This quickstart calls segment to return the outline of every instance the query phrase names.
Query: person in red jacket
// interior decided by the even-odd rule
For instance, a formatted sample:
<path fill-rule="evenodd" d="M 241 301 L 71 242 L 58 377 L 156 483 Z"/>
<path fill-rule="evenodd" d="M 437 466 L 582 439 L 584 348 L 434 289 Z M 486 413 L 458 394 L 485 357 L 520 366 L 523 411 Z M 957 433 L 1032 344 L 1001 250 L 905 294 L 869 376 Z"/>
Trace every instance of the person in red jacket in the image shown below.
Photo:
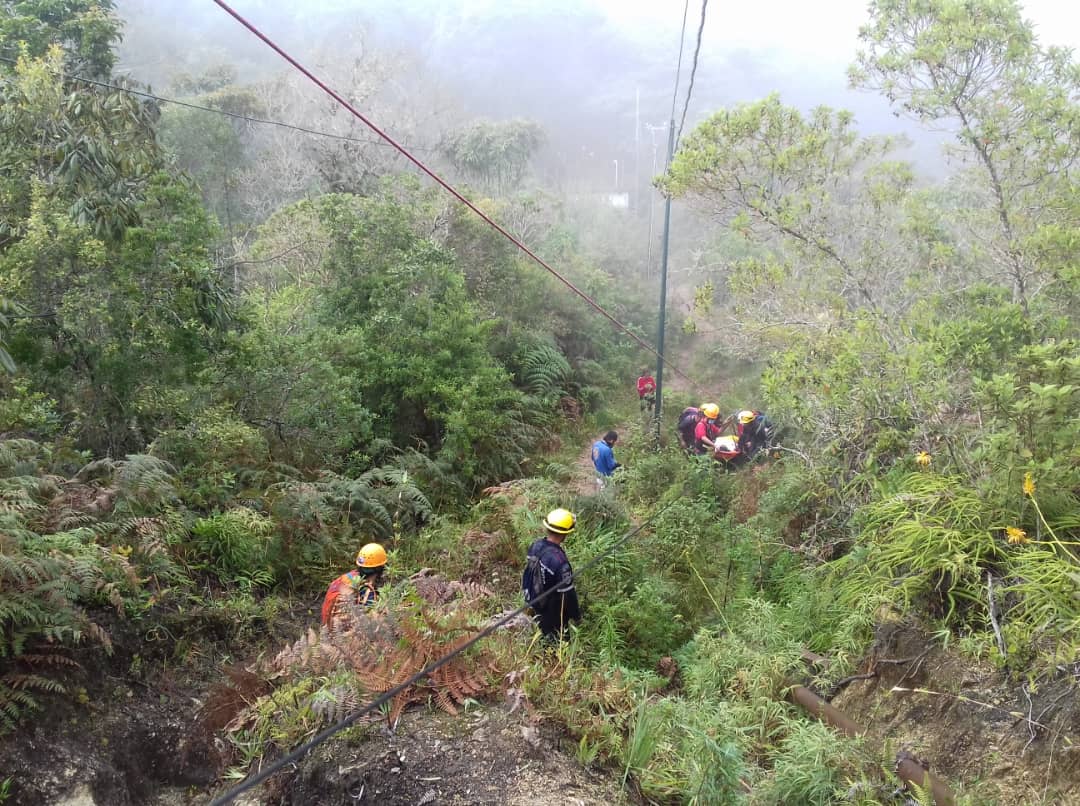
<path fill-rule="evenodd" d="M 330 586 L 325 597 L 321 613 L 321 621 L 324 626 L 330 627 L 335 616 L 340 608 L 339 599 L 346 597 L 362 607 L 371 607 L 378 598 L 378 589 L 387 561 L 386 551 L 380 544 L 370 543 L 362 547 L 356 558 L 357 569 L 339 576 Z"/>
<path fill-rule="evenodd" d="M 637 389 L 640 407 L 643 412 L 647 409 L 650 413 L 654 410 L 656 385 L 655 379 L 645 371 L 637 380 Z"/>
<path fill-rule="evenodd" d="M 691 448 L 692 453 L 699 455 L 711 452 L 715 450 L 714 440 L 721 435 L 721 430 L 717 423 L 720 411 L 718 405 L 714 403 L 706 403 L 700 407 L 700 418 L 695 427 L 693 442 Z"/>

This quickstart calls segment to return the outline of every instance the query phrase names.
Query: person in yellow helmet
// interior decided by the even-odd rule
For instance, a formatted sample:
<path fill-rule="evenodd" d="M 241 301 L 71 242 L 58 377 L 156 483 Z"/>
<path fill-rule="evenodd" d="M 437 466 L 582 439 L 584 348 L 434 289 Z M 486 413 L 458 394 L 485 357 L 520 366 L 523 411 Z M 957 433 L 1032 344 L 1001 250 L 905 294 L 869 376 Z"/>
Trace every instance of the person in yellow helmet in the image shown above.
<path fill-rule="evenodd" d="M 378 587 L 382 581 L 382 575 L 387 563 L 387 555 L 383 546 L 377 543 L 369 543 L 362 547 L 356 557 L 357 568 L 342 575 L 332 582 L 328 590 L 322 607 L 321 618 L 323 626 L 330 626 L 339 606 L 339 599 L 343 596 L 364 607 L 369 607 L 374 604 L 378 597 Z"/>
<path fill-rule="evenodd" d="M 573 532 L 576 526 L 576 519 L 573 513 L 563 508 L 557 508 L 548 513 L 543 520 L 545 535 L 533 542 L 528 551 L 522 582 L 523 595 L 526 602 L 531 604 L 539 627 L 545 638 L 552 640 L 561 640 L 569 623 L 581 619 L 581 613 L 573 577 L 573 571 L 562 545 L 565 538 Z"/>
<path fill-rule="evenodd" d="M 774 426 L 767 416 L 760 411 L 743 409 L 726 418 L 720 426 L 721 431 L 726 430 L 728 426 L 733 425 L 735 434 L 739 441 L 741 451 L 746 460 L 751 459 L 762 448 L 767 448 L 774 436 Z"/>
<path fill-rule="evenodd" d="M 715 450 L 715 439 L 722 433 L 716 422 L 720 412 L 719 406 L 714 403 L 705 403 L 700 408 L 701 416 L 695 427 L 691 449 L 693 453 L 700 455 Z"/>

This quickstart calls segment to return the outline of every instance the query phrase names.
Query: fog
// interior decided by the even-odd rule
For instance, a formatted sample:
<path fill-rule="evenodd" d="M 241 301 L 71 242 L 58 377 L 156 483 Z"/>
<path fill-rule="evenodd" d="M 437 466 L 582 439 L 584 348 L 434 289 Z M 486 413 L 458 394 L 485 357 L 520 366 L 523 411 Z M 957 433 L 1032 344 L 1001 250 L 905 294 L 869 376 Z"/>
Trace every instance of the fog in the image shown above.
<path fill-rule="evenodd" d="M 393 100 L 372 111 L 391 132 L 433 145 L 443 133 L 472 119 L 528 118 L 543 125 L 548 143 L 537 161 L 538 180 L 557 194 L 627 193 L 641 223 L 658 197 L 649 181 L 663 166 L 667 121 L 673 112 L 673 87 L 684 3 L 640 0 L 307 0 L 291 4 L 270 0 L 235 0 L 235 8 L 315 72 L 332 76 L 344 66 L 363 72 L 375 57 L 387 68 L 368 79 L 392 89 Z M 717 108 L 779 92 L 785 102 L 806 109 L 821 104 L 850 109 L 864 134 L 903 134 L 912 143 L 905 153 L 929 177 L 948 170 L 940 152 L 950 133 L 928 131 L 895 115 L 881 96 L 848 89 L 845 71 L 856 55 L 858 28 L 866 20 L 866 2 L 845 0 L 813 4 L 798 0 L 734 5 L 710 3 L 685 131 Z M 235 65 L 241 80 L 252 81 L 287 73 L 288 65 L 209 0 L 118 0 L 118 10 L 125 22 L 121 69 L 164 90 L 178 73 L 197 73 L 219 64 Z M 1072 46 L 1080 36 L 1080 13 L 1069 4 L 1033 0 L 1025 6 L 1043 42 Z M 676 126 L 681 117 L 701 8 L 697 0 L 690 0 L 681 82 L 674 108 Z M 299 89 L 317 98 L 317 88 Z"/>

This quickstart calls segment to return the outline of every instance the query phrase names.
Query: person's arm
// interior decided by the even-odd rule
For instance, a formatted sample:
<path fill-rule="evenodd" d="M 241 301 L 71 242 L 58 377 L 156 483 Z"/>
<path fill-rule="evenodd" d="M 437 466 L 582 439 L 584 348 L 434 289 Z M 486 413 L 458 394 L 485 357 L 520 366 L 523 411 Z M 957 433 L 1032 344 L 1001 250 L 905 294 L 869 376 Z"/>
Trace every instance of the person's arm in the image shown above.
<path fill-rule="evenodd" d="M 602 457 L 603 471 L 605 475 L 611 475 L 618 464 L 615 460 L 612 448 L 609 446 L 605 446 L 606 450 L 603 451 Z"/>
<path fill-rule="evenodd" d="M 695 439 L 697 444 L 705 444 L 711 449 L 715 450 L 715 443 L 707 436 L 708 432 L 708 428 L 705 422 L 701 421 L 695 428 Z"/>
<path fill-rule="evenodd" d="M 556 587 L 556 592 L 553 598 L 559 599 L 560 612 L 560 621 L 564 625 L 572 621 L 580 620 L 581 616 L 579 601 L 574 583 L 572 569 L 569 562 L 565 562 L 560 570 Z"/>

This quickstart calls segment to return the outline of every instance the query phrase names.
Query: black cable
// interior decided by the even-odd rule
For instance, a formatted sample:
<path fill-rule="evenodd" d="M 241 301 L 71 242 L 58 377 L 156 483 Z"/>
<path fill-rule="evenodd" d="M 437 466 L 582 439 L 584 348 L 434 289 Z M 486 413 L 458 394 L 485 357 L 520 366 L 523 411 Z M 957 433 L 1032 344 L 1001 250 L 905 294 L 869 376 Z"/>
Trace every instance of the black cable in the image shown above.
<path fill-rule="evenodd" d="M 315 130 L 275 120 L 258 118 L 157 95 L 144 91 L 66 73 L 60 73 L 65 79 L 138 96 L 169 104 L 225 116 L 250 123 L 275 126 L 313 135 L 345 141 L 361 143 L 386 148 L 393 148 L 383 140 L 353 137 Z M 17 65 L 17 60 L 6 57 L 0 57 L 0 61 Z M 413 150 L 430 152 L 435 149 L 411 146 Z"/>
<path fill-rule="evenodd" d="M 209 806 L 222 806 L 233 801 L 238 796 L 258 786 L 285 767 L 296 762 L 316 747 L 366 715 L 376 710 L 399 694 L 446 664 L 482 639 L 490 635 L 529 609 L 547 599 L 555 591 L 554 587 L 485 628 L 455 650 L 439 658 L 403 682 L 385 692 L 367 705 L 317 734 L 309 740 L 255 775 L 213 801 Z M 574 577 L 583 574 L 624 544 L 680 499 L 676 498 L 655 512 L 647 519 L 583 565 Z"/>
<path fill-rule="evenodd" d="M 682 114 L 680 123 L 675 140 L 675 149 L 677 150 L 681 138 L 693 89 L 702 39 L 706 18 L 706 12 L 708 0 L 702 0 L 701 17 L 697 34 L 696 45 L 693 58 L 687 93 Z"/>
<path fill-rule="evenodd" d="M 684 48 L 686 24 L 688 12 L 689 0 L 685 0 L 681 31 L 680 36 L 680 42 L 675 81 L 673 93 L 671 114 L 668 120 L 673 122 L 674 118 L 679 86 L 681 75 L 681 67 Z"/>

